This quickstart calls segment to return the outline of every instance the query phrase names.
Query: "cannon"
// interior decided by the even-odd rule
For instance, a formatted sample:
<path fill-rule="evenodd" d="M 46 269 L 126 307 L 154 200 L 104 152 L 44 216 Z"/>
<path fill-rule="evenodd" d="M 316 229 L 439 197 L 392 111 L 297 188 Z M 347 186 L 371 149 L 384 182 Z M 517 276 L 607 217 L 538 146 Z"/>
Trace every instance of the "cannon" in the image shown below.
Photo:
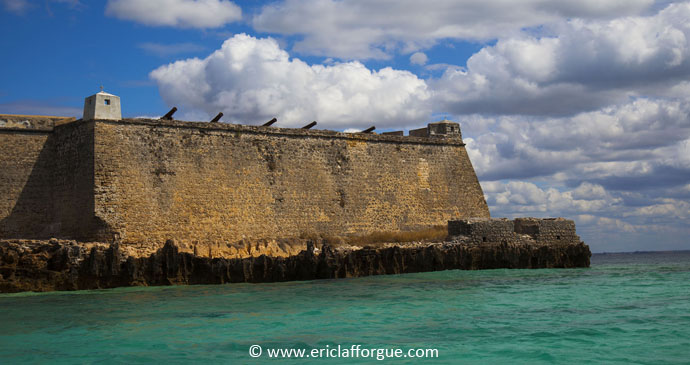
<path fill-rule="evenodd" d="M 174 107 L 162 117 L 159 119 L 164 120 L 172 120 L 173 118 L 173 114 L 178 110 L 176 109 L 178 108 Z"/>
<path fill-rule="evenodd" d="M 310 129 L 316 125 L 318 123 L 315 121 L 312 122 L 302 127 L 302 129 Z"/>
<path fill-rule="evenodd" d="M 209 122 L 211 123 L 215 123 L 220 122 L 218 121 L 222 118 L 223 114 L 224 113 L 220 112 Z"/>
<path fill-rule="evenodd" d="M 277 122 L 277 118 L 274 118 L 270 120 L 262 125 L 262 126 L 266 126 L 266 127 L 270 126 L 275 123 Z"/>

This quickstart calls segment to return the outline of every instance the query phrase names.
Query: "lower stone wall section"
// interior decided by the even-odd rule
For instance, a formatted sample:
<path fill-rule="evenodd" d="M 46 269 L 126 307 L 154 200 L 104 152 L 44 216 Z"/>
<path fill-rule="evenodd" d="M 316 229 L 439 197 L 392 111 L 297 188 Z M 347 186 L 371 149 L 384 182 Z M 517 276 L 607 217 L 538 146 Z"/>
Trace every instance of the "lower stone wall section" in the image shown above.
<path fill-rule="evenodd" d="M 533 218 L 529 217 L 510 220 L 505 218 L 489 219 L 471 219 L 448 221 L 448 228 L 449 236 L 463 236 L 463 242 L 478 244 L 486 242 L 514 242 L 526 239 L 532 240 L 537 244 L 579 243 L 581 238 L 576 234 L 574 221 L 562 218 Z"/>
<path fill-rule="evenodd" d="M 476 244 L 488 242 L 497 242 L 512 241 L 515 235 L 514 230 L 514 221 L 503 218 L 497 219 L 461 220 L 448 222 L 449 236 L 463 235 L 468 237 L 467 241 Z"/>
<path fill-rule="evenodd" d="M 531 236 L 538 243 L 545 243 L 563 241 L 569 242 L 572 241 L 579 241 L 579 237 L 576 233 L 575 225 L 574 221 L 561 218 L 550 218 L 546 219 L 528 218 L 517 218 L 515 221 L 515 232 L 521 234 L 526 234 Z"/>

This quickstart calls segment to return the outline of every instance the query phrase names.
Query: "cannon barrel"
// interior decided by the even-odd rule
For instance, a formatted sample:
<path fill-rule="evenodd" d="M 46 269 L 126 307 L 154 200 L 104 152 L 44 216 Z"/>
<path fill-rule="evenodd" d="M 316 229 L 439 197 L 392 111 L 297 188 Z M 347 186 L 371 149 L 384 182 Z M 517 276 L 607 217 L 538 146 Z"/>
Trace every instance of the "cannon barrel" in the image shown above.
<path fill-rule="evenodd" d="M 262 125 L 263 126 L 270 126 L 275 123 L 277 122 L 277 118 L 274 118 L 270 120 Z"/>
<path fill-rule="evenodd" d="M 310 123 L 309 124 L 302 127 L 302 129 L 309 129 L 315 126 L 317 123 L 318 122 L 314 121 Z"/>
<path fill-rule="evenodd" d="M 166 120 L 171 120 L 173 119 L 172 117 L 173 115 L 177 110 L 176 106 L 175 108 L 174 106 L 171 110 L 162 117 L 159 119 Z"/>
<path fill-rule="evenodd" d="M 215 123 L 220 122 L 218 121 L 222 118 L 223 114 L 224 113 L 220 112 L 209 122 L 211 123 Z"/>
<path fill-rule="evenodd" d="M 361 133 L 369 133 L 373 132 L 376 128 L 375 126 L 372 126 L 362 131 Z"/>

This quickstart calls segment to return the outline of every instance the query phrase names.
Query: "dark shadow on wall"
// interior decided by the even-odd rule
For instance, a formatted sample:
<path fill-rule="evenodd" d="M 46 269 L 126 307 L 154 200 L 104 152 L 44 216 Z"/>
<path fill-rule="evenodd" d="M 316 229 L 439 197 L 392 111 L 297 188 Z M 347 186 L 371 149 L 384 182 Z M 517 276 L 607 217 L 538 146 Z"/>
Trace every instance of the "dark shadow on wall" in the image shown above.
<path fill-rule="evenodd" d="M 51 185 L 52 177 L 53 135 L 49 132 L 18 131 L 14 130 L 2 130 L 4 155 L 3 159 L 2 184 L 4 199 L 10 200 L 18 189 L 22 189 L 9 215 L 0 221 L 0 238 L 49 238 L 54 235 L 55 227 L 52 218 L 52 193 Z M 38 148 L 39 150 L 32 165 L 31 160 Z M 24 180 L 25 173 L 30 168 L 28 179 Z M 17 186 L 25 182 L 22 188 Z M 11 200 L 3 204 L 12 204 Z"/>
<path fill-rule="evenodd" d="M 110 231 L 101 220 L 95 217 L 94 184 L 94 123 L 78 121 L 56 127 L 48 136 L 36 158 L 29 175 L 10 214 L 0 221 L 0 238 L 13 238 L 48 239 L 53 237 L 89 241 L 113 236 Z M 23 169 L 29 168 L 28 164 L 15 166 L 18 173 Z"/>

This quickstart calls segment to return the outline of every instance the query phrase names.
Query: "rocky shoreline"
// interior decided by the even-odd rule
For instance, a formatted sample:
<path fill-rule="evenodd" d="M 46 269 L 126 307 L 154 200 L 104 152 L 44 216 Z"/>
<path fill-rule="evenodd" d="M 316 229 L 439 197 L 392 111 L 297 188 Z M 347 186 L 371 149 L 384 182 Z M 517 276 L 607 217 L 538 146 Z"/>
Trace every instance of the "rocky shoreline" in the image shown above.
<path fill-rule="evenodd" d="M 180 285 L 191 284 L 218 284 L 242 282 L 253 283 L 342 278 L 461 269 L 468 270 L 508 268 L 513 269 L 564 268 L 589 267 L 591 254 L 588 246 L 582 242 L 566 242 L 555 244 L 540 244 L 532 240 L 473 243 L 459 236 L 442 242 L 384 244 L 374 247 L 334 247 L 325 242 L 309 242 L 307 249 L 288 257 L 262 256 L 230 259 L 202 257 L 186 252 L 181 252 L 173 241 L 168 241 L 164 246 L 148 257 L 129 256 L 120 244 L 82 243 L 54 239 L 47 241 L 23 240 L 0 240 L 0 292 L 44 291 L 98 289 L 131 286 Z"/>

